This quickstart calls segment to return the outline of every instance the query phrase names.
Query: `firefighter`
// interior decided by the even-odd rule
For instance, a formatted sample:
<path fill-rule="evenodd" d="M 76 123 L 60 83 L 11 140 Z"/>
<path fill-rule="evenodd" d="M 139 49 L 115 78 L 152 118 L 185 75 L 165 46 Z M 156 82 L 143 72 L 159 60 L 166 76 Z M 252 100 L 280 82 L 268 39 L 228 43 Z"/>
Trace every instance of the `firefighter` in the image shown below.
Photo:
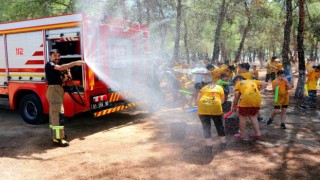
<path fill-rule="evenodd" d="M 56 49 L 52 49 L 49 54 L 50 61 L 46 63 L 45 68 L 45 72 L 48 85 L 46 96 L 48 100 L 49 106 L 49 121 L 51 134 L 53 143 L 59 146 L 64 147 L 69 146 L 69 142 L 65 140 L 64 127 L 64 109 L 63 104 L 64 94 L 64 90 L 62 86 L 64 81 L 66 81 L 68 77 L 64 74 L 60 73 L 67 70 L 72 67 L 76 66 L 80 66 L 84 64 L 84 61 L 78 60 L 80 61 L 75 61 L 67 64 L 59 65 L 60 57 L 60 52 Z"/>

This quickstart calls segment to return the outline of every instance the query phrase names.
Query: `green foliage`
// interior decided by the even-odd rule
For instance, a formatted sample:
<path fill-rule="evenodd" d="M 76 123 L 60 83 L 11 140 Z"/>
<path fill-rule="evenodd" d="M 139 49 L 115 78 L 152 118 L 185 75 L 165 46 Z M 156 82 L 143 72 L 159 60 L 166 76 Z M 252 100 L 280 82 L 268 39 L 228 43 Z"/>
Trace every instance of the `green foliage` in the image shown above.
<path fill-rule="evenodd" d="M 251 24 L 244 47 L 245 52 L 250 47 L 256 50 L 261 49 L 265 52 L 270 52 L 276 50 L 276 55 L 279 55 L 281 51 L 283 38 L 283 30 L 285 22 L 285 12 L 284 1 L 244 0 L 226 0 L 227 7 L 226 18 L 221 30 L 220 41 L 224 46 L 230 59 L 232 55 L 237 49 L 241 39 L 243 30 L 246 24 L 248 16 L 243 5 L 245 1 L 247 1 L 250 12 Z M 0 0 L 0 22 L 8 22 L 32 18 L 37 18 L 47 16 L 77 12 L 83 12 L 103 18 L 112 16 L 113 17 L 122 18 L 125 12 L 128 19 L 134 22 L 138 22 L 138 8 L 136 0 L 64 0 Z M 216 28 L 221 0 L 183 0 L 183 23 L 185 20 L 188 30 L 187 36 L 189 44 L 190 53 L 207 53 L 212 54 L 214 34 Z M 161 42 L 165 42 L 165 51 L 170 54 L 173 50 L 175 36 L 176 0 L 140 0 L 142 9 L 141 15 L 144 23 L 149 23 L 152 39 L 151 44 L 153 48 L 158 50 Z M 306 48 L 310 48 L 312 43 L 316 41 L 320 41 L 320 4 L 318 0 L 309 0 L 306 9 Z M 295 34 L 298 20 L 298 9 L 296 8 L 293 13 L 293 32 Z M 184 41 L 181 37 L 181 53 L 184 53 Z M 181 28 L 181 36 L 184 36 L 184 24 Z M 126 11 L 122 11 L 124 7 Z"/>
<path fill-rule="evenodd" d="M 8 22 L 21 20 L 33 18 L 38 18 L 46 16 L 50 16 L 55 15 L 69 13 L 73 12 L 73 6 L 74 0 L 34 0 L 1 0 L 0 2 L 1 8 L 0 21 L 3 22 Z"/>

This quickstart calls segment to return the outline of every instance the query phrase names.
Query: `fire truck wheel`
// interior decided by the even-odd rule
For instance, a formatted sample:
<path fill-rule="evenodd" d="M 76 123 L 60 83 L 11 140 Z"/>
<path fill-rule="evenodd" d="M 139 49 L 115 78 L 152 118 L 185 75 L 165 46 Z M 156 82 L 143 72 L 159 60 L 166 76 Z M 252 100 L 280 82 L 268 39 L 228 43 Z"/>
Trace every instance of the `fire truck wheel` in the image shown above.
<path fill-rule="evenodd" d="M 21 116 L 24 120 L 26 122 L 30 124 L 34 124 L 35 125 L 40 124 L 45 122 L 45 117 L 43 114 L 43 110 L 41 101 L 38 97 L 37 95 L 33 94 L 27 94 L 29 95 L 25 95 L 21 100 L 19 106 L 19 111 Z"/>

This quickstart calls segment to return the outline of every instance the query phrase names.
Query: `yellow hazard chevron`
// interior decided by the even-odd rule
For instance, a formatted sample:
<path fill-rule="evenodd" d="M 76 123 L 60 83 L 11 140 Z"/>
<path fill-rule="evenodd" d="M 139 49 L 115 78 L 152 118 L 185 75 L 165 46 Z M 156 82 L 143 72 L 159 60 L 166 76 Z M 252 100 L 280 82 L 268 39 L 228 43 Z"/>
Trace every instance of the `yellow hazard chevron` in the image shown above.
<path fill-rule="evenodd" d="M 108 114 L 119 111 L 129 108 L 131 108 L 138 105 L 143 104 L 140 102 L 136 102 L 134 103 L 130 103 L 126 105 L 119 106 L 112 108 L 104 110 L 97 112 L 94 113 L 94 117 L 98 117 Z"/>
<path fill-rule="evenodd" d="M 109 102 L 114 102 L 119 101 L 120 97 L 120 94 L 118 93 L 113 93 L 110 95 Z"/>
<path fill-rule="evenodd" d="M 109 102 L 115 102 L 119 101 L 122 97 L 122 99 L 126 99 L 130 98 L 130 95 L 127 93 L 120 93 L 122 94 L 118 93 L 112 93 L 109 95 L 110 99 L 109 97 Z"/>

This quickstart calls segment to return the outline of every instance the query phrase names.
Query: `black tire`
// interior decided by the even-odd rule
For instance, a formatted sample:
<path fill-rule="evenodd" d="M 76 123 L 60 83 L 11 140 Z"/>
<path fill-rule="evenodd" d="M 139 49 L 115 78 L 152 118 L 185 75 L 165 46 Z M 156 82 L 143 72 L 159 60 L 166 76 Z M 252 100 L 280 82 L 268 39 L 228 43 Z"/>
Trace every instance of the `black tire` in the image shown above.
<path fill-rule="evenodd" d="M 43 114 L 43 109 L 41 100 L 39 99 L 37 95 L 33 94 L 27 94 L 29 95 L 25 95 L 21 100 L 19 104 L 19 110 L 20 114 L 24 121 L 28 123 L 28 124 L 32 124 L 35 125 L 44 123 L 46 120 L 45 116 Z"/>

